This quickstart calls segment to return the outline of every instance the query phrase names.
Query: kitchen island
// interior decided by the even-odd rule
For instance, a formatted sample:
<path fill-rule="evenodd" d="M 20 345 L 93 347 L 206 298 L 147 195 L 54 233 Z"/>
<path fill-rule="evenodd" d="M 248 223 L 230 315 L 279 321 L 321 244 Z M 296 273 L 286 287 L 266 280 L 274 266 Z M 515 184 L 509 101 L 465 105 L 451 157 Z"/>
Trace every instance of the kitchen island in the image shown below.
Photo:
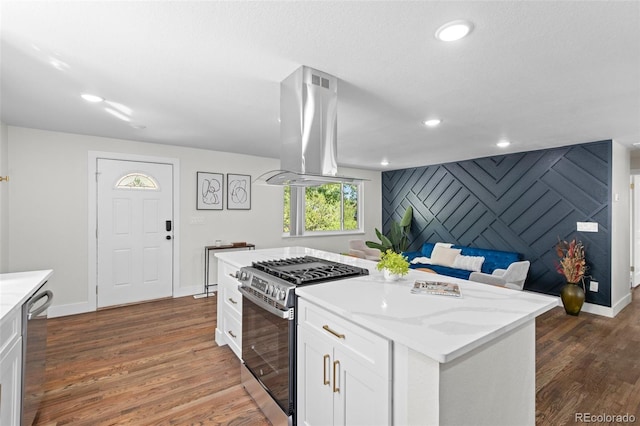
<path fill-rule="evenodd" d="M 367 268 L 371 274 L 365 276 L 298 287 L 295 292 L 303 301 L 332 316 L 346 320 L 391 342 L 388 360 L 391 382 L 388 416 L 379 422 L 401 425 L 450 424 L 535 425 L 535 318 L 557 305 L 557 299 L 538 294 L 501 288 L 413 270 L 400 281 L 387 282 L 375 268 L 374 262 L 301 247 L 289 247 L 245 252 L 216 254 L 220 261 L 239 267 L 258 261 L 308 255 Z M 459 284 L 462 294 L 461 298 L 444 296 L 411 294 L 410 290 L 416 279 L 428 279 Z M 299 405 L 304 396 L 298 390 Z"/>

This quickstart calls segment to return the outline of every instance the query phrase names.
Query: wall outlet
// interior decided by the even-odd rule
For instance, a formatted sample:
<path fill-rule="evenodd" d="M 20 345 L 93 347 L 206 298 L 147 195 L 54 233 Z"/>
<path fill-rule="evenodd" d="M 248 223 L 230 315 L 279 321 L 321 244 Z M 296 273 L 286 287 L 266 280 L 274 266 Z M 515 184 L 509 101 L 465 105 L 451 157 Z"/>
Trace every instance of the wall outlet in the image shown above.
<path fill-rule="evenodd" d="M 590 281 L 589 290 L 592 292 L 598 292 L 599 284 L 597 281 L 592 281 L 594 280 Z"/>

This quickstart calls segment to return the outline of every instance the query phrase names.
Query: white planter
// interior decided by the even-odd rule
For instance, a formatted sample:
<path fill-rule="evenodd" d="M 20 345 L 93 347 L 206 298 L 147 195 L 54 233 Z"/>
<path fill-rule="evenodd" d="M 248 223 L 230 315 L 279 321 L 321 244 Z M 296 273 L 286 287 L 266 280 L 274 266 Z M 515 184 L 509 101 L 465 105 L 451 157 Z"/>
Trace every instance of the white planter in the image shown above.
<path fill-rule="evenodd" d="M 400 279 L 401 277 L 401 275 L 392 273 L 387 269 L 383 269 L 383 273 L 385 280 L 390 281 L 396 281 Z"/>

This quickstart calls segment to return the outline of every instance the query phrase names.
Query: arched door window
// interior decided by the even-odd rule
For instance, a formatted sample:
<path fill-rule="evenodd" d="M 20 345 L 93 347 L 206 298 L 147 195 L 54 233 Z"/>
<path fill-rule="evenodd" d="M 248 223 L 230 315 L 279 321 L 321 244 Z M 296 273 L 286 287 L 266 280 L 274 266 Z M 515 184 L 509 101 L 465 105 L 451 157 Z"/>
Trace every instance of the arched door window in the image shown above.
<path fill-rule="evenodd" d="M 131 189 L 154 190 L 158 191 L 159 187 L 157 181 L 152 177 L 148 175 L 142 173 L 134 172 L 125 175 L 118 180 L 115 186 L 118 189 Z"/>

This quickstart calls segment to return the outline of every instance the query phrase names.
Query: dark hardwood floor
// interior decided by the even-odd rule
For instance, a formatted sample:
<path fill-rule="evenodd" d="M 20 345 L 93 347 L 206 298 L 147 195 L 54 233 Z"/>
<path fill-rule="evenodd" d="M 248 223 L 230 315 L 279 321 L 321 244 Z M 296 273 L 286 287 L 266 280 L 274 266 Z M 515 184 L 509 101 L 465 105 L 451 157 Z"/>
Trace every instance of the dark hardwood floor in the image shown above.
<path fill-rule="evenodd" d="M 579 416 L 584 420 L 587 413 L 593 416 L 607 415 L 612 416 L 635 415 L 635 424 L 640 422 L 640 289 L 632 292 L 635 300 L 613 319 L 583 312 L 577 317 L 566 315 L 563 308 L 557 307 L 538 318 L 536 324 L 536 396 L 537 425 L 560 425 L 581 423 Z M 622 421 L 604 421 L 595 424 L 623 424 Z"/>
<path fill-rule="evenodd" d="M 168 299 L 48 320 L 48 333 L 46 390 L 37 425 L 251 425 L 268 425 L 267 421 L 240 384 L 239 361 L 228 347 L 218 347 L 214 341 L 216 317 L 216 297 L 202 298 L 185 297 L 174 299 Z"/>
<path fill-rule="evenodd" d="M 239 376 L 239 362 L 229 348 L 215 345 L 216 297 L 197 299 L 187 297 L 158 301 L 49 320 L 48 357 L 46 392 L 37 425 L 268 425 L 267 421 L 241 386 Z M 536 327 L 537 351 L 536 397 L 537 425 L 563 425 L 576 423 L 576 413 L 617 415 L 632 414 L 640 423 L 640 301 L 635 300 L 614 319 L 583 313 L 576 317 L 567 316 L 559 306 L 538 318 Z"/>

